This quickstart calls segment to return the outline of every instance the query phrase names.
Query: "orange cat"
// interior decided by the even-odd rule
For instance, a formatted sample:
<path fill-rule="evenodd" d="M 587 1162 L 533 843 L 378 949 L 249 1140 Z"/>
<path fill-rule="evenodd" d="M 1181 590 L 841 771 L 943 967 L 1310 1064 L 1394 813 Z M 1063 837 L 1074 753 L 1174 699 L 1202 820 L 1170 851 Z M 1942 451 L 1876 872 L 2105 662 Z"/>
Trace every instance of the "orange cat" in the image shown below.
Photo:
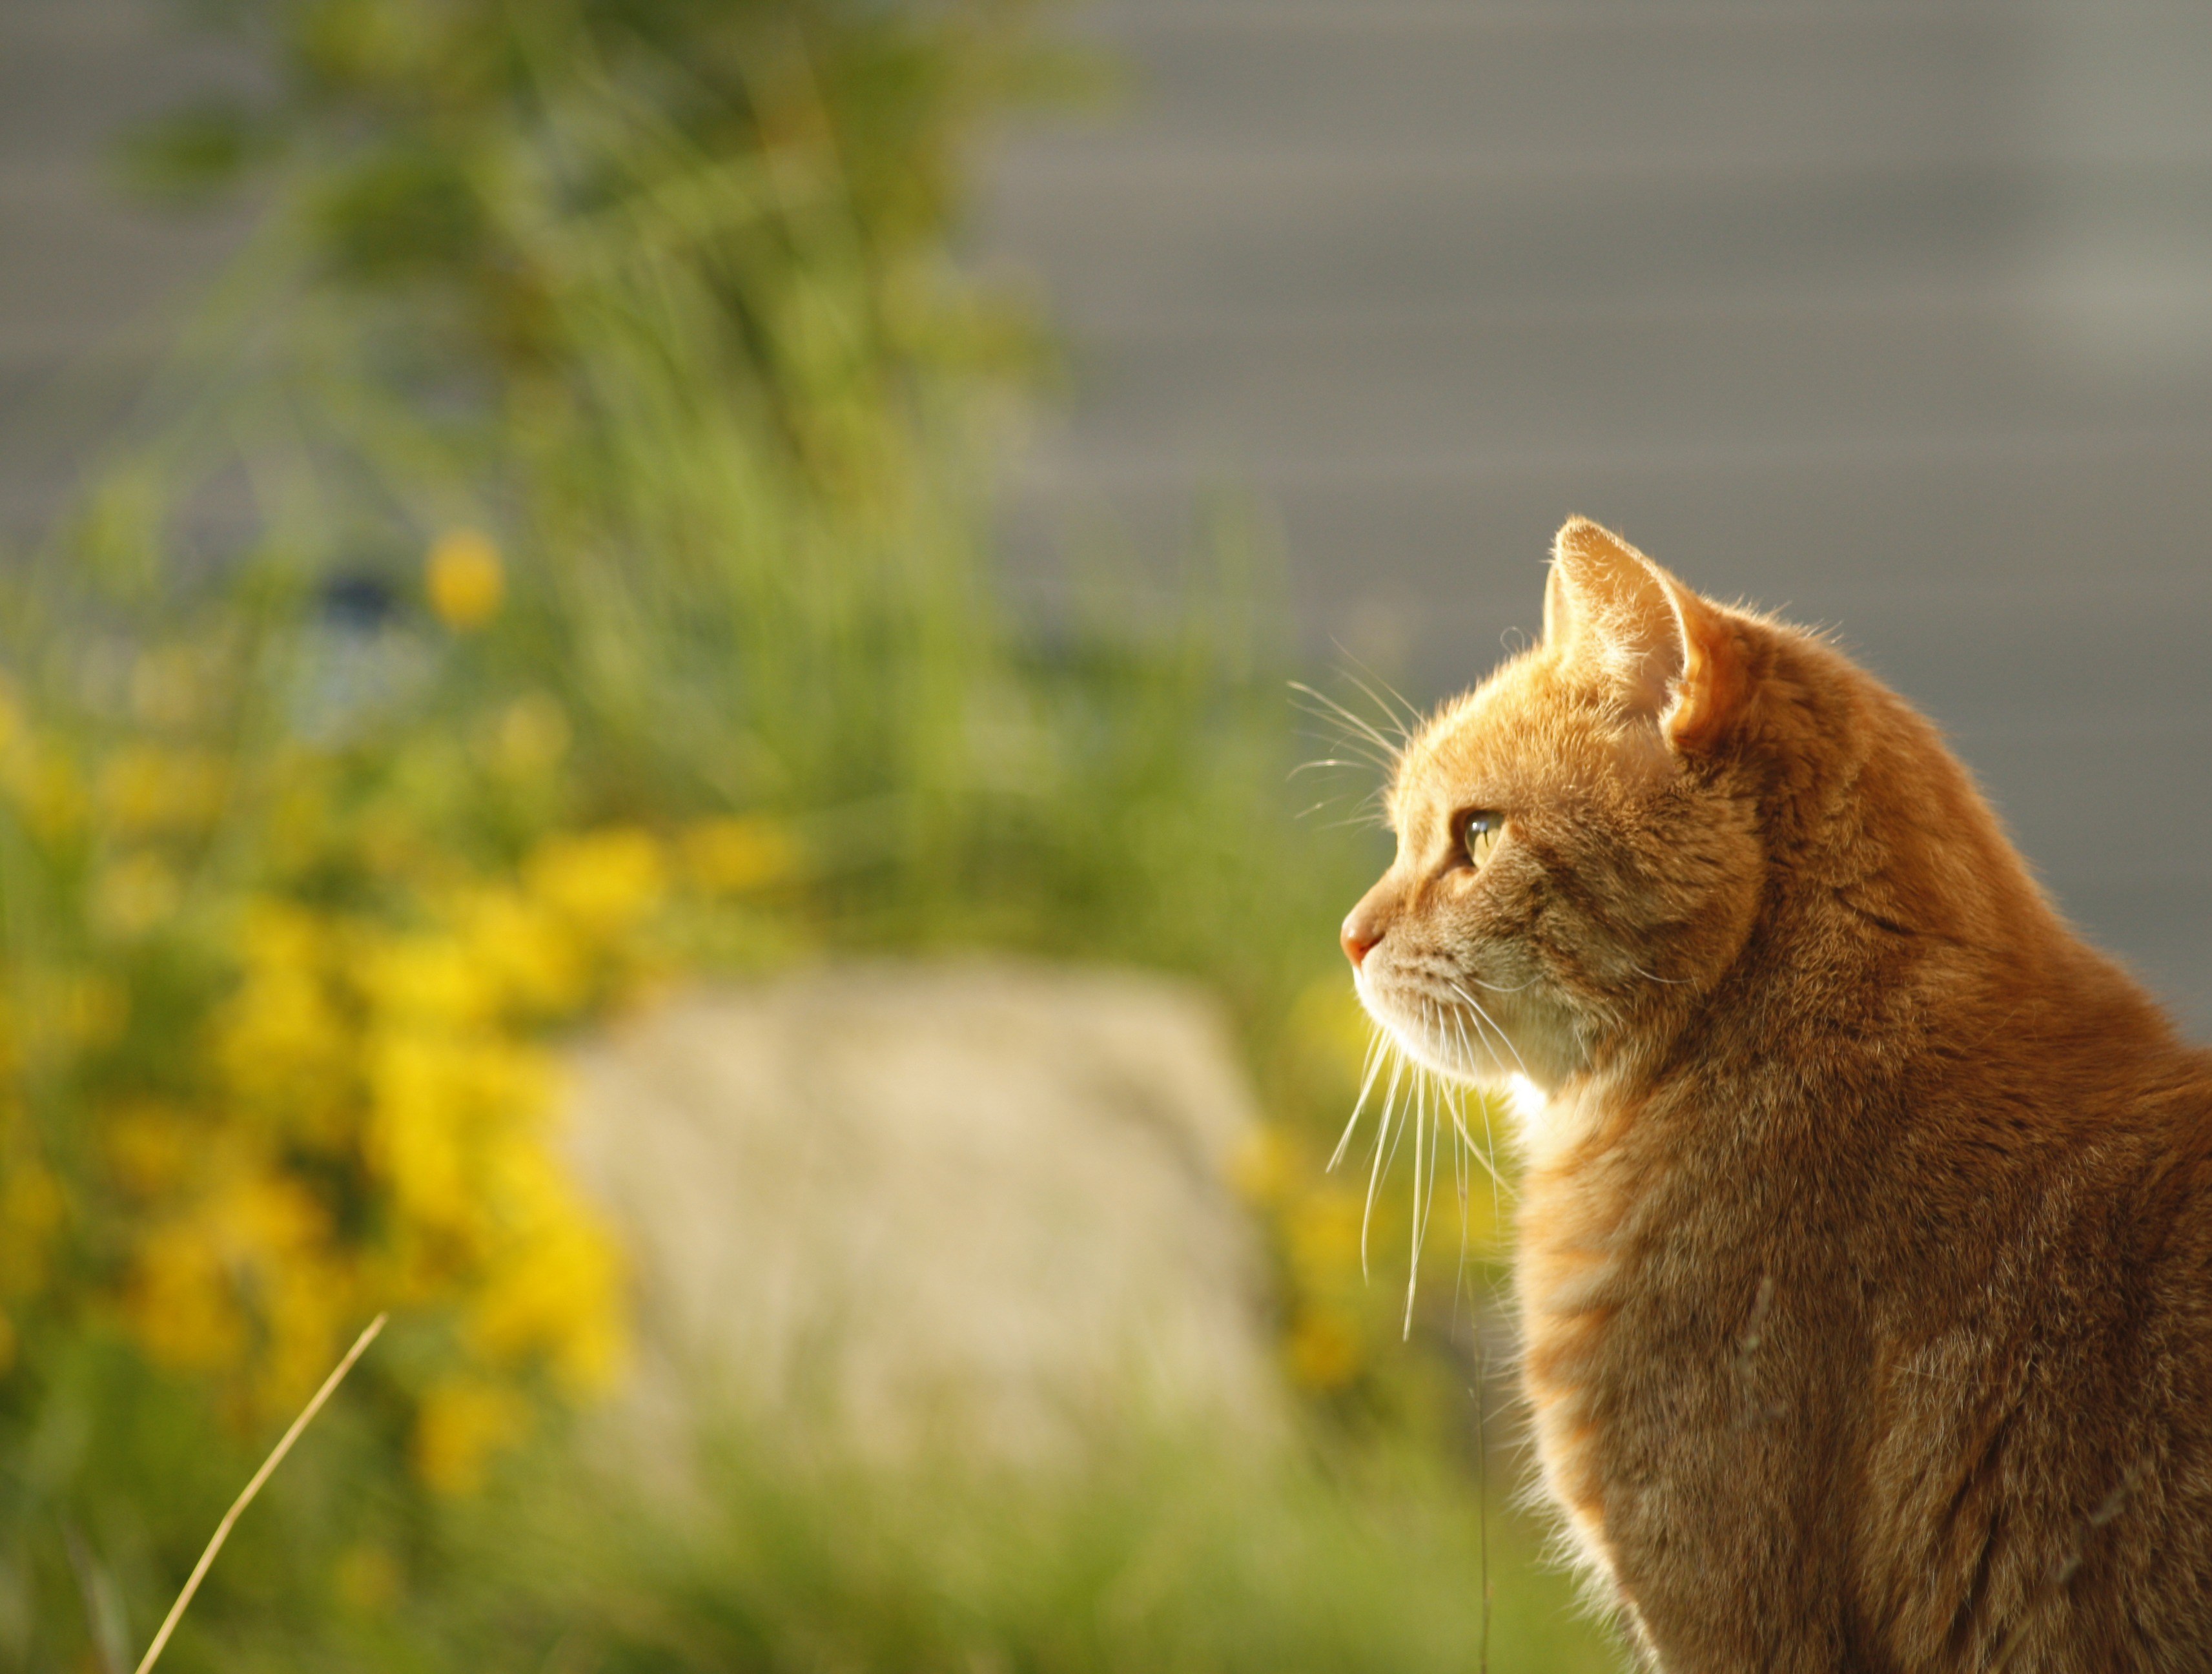
<path fill-rule="evenodd" d="M 1597 525 L 1575 519 L 1558 536 L 1540 643 L 1441 711 L 1404 748 L 1388 802 L 1399 855 L 1343 927 L 1363 1001 L 1408 1052 L 1447 1074 L 1484 1082 L 1526 1074 L 1517 1285 L 1542 1482 L 1649 1657 L 1666 1671 L 2212 1670 L 2212 1055 L 2185 1044 L 2137 984 L 2069 931 L 1932 726 L 1825 642 L 1787 625 L 1705 601 Z"/>

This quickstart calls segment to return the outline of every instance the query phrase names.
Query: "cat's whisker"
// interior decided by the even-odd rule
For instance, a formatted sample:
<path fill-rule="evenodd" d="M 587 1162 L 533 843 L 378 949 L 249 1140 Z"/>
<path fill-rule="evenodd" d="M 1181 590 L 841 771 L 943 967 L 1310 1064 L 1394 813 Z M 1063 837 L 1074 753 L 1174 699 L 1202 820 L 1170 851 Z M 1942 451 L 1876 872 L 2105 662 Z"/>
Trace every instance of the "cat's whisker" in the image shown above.
<path fill-rule="evenodd" d="M 1487 982 L 1462 972 L 1464 980 L 1488 992 L 1508 995 L 1521 993 L 1533 986 L 1536 979 L 1533 977 L 1517 985 L 1507 986 Z"/>
<path fill-rule="evenodd" d="M 1371 665 L 1346 651 L 1340 644 L 1338 648 L 1347 661 L 1374 682 L 1396 704 L 1395 709 L 1363 679 L 1355 675 L 1347 675 L 1391 716 L 1392 723 L 1408 741 L 1426 724 L 1423 711 L 1393 685 L 1379 674 Z M 1403 719 L 1400 720 L 1397 711 L 1403 710 Z"/>
<path fill-rule="evenodd" d="M 1399 735 L 1401 742 L 1408 741 L 1421 725 L 1421 715 L 1406 703 L 1407 716 L 1401 719 L 1394 708 L 1360 675 L 1346 671 L 1344 676 L 1384 713 L 1389 724 Z"/>
<path fill-rule="evenodd" d="M 1496 1140 L 1491 1120 L 1491 1102 L 1486 1096 L 1480 1101 L 1485 1132 L 1485 1144 L 1481 1157 L 1490 1175 L 1493 1194 L 1493 1219 L 1503 1218 L 1501 1197 L 1506 1188 L 1496 1164 Z"/>
<path fill-rule="evenodd" d="M 1472 1008 L 1477 1017 L 1489 1025 L 1525 1077 L 1528 1074 L 1528 1066 L 1504 1030 L 1477 1001 L 1455 981 L 1448 984 L 1461 999 Z"/>
<path fill-rule="evenodd" d="M 1428 1151 L 1425 1194 L 1419 1189 L 1418 1172 L 1420 1161 L 1417 1145 L 1417 1195 L 1420 1245 L 1425 1247 L 1428 1226 L 1432 1216 L 1436 1173 L 1436 1147 L 1443 1099 L 1443 1082 L 1432 1074 L 1425 1088 L 1424 1105 L 1426 1119 Z"/>
<path fill-rule="evenodd" d="M 1364 662 L 1338 645 L 1343 660 L 1334 671 L 1336 677 L 1353 686 L 1380 714 L 1380 726 L 1397 736 L 1401 741 L 1408 741 L 1421 727 L 1424 719 L 1420 712 Z M 1376 689 L 1379 685 L 1390 691 L 1392 697 L 1387 697 Z"/>
<path fill-rule="evenodd" d="M 1380 775 L 1386 778 L 1394 770 L 1393 766 L 1363 752 L 1358 740 L 1336 739 L 1328 740 L 1328 744 L 1338 749 L 1351 749 L 1353 753 L 1346 757 L 1316 758 L 1310 765 L 1316 767 L 1325 766 L 1335 770 L 1352 770 Z"/>
<path fill-rule="evenodd" d="M 1425 1230 L 1422 1196 L 1422 1130 L 1431 1079 L 1424 1071 L 1418 1084 L 1413 1110 L 1414 1129 L 1413 1163 L 1413 1202 L 1409 1230 L 1410 1246 L 1409 1269 L 1401 1336 L 1408 1339 L 1418 1283 L 1419 1257 Z"/>
<path fill-rule="evenodd" d="M 1342 1160 L 1355 1132 L 1359 1117 L 1371 1093 L 1383 1062 L 1392 1052 L 1388 1035 L 1378 1025 L 1371 1029 L 1370 1044 L 1364 1060 L 1360 1091 L 1352 1114 L 1327 1166 L 1332 1172 Z"/>
<path fill-rule="evenodd" d="M 1473 1019 L 1478 1038 L 1486 1049 L 1492 1033 L 1497 1034 L 1506 1052 L 1510 1053 L 1514 1050 L 1493 1020 L 1453 984 L 1448 983 L 1462 1001 L 1474 1007 L 1475 1015 Z M 1468 1065 L 1471 1072 L 1475 1062 L 1475 1056 L 1470 1049 L 1468 1055 Z M 1463 1027 L 1462 1032 L 1462 1044 L 1467 1044 Z M 1494 1060 L 1498 1055 L 1493 1052 L 1489 1054 Z"/>
<path fill-rule="evenodd" d="M 1362 825 L 1382 828 L 1388 825 L 1379 808 L 1368 806 L 1373 798 L 1364 798 L 1352 814 L 1340 820 L 1333 821 L 1323 829 L 1339 829 L 1353 825 Z M 1299 811 L 1294 818 L 1304 819 L 1343 800 L 1343 795 L 1340 794 L 1324 797 Z"/>
<path fill-rule="evenodd" d="M 1495 1140 L 1488 1122 L 1488 1100 L 1478 1094 L 1478 1100 L 1485 1112 L 1486 1141 L 1483 1147 L 1476 1147 L 1465 1120 L 1466 1088 L 1455 1088 L 1457 1098 L 1454 1116 L 1455 1128 L 1465 1151 L 1482 1164 L 1493 1186 L 1493 1212 L 1503 1212 L 1498 1196 L 1504 1183 L 1495 1161 Z"/>
<path fill-rule="evenodd" d="M 1452 1158 L 1462 1220 L 1461 1267 L 1463 1273 L 1469 1236 L 1467 1160 L 1478 1160 L 1492 1179 L 1494 1212 L 1499 1212 L 1503 1183 L 1491 1150 L 1475 1145 L 1465 1117 L 1465 1090 L 1435 1066 L 1450 1060 L 1449 1042 L 1456 1035 L 1460 1061 L 1472 1066 L 1476 1057 L 1464 1014 L 1427 995 L 1416 995 L 1414 1027 L 1427 1061 L 1407 1054 L 1393 1040 L 1388 1040 L 1394 1061 L 1392 1078 L 1385 1093 L 1362 1225 L 1363 1275 L 1367 1275 L 1366 1251 L 1374 1204 L 1382 1177 L 1389 1172 L 1410 1126 L 1413 1155 L 1413 1199 L 1409 1220 L 1409 1271 L 1403 1330 L 1407 1335 L 1418 1296 L 1419 1265 L 1433 1218 L 1434 1197 L 1444 1122 L 1449 1118 L 1455 1141 Z M 1354 1119 L 1380 1067 L 1370 1062 Z M 1352 1134 L 1349 1123 L 1336 1153 L 1340 1157 Z M 1401 1110 L 1398 1101 L 1401 1088 L 1407 1101 Z M 1378 1032 L 1377 1042 L 1389 1038 Z"/>
<path fill-rule="evenodd" d="M 1373 769 L 1387 776 L 1395 770 L 1395 764 L 1383 756 L 1379 750 L 1361 735 L 1347 733 L 1334 717 L 1303 705 L 1297 705 L 1301 711 L 1324 723 L 1330 731 L 1326 741 L 1330 746 L 1347 752 L 1348 758 L 1329 764 Z"/>
<path fill-rule="evenodd" d="M 1456 1323 L 1460 1304 L 1468 1294 L 1470 1239 L 1471 1170 L 1469 1166 L 1469 1139 L 1465 1120 L 1465 1088 L 1455 1088 L 1452 1116 L 1456 1142 L 1451 1150 L 1460 1221 L 1459 1251 L 1455 1272 L 1453 1319 Z"/>
<path fill-rule="evenodd" d="M 1460 1014 L 1457 1019 L 1461 1026 L 1461 1038 L 1471 1071 L 1479 1060 L 1473 1044 L 1468 1039 L 1466 1033 L 1464 1014 Z M 1481 1020 L 1477 1018 L 1474 1020 L 1477 1038 L 1487 1050 L 1489 1035 Z"/>
<path fill-rule="evenodd" d="M 1425 718 L 1421 711 L 1369 663 L 1349 650 L 1340 641 L 1332 638 L 1331 642 L 1346 664 L 1364 674 L 1395 701 L 1395 708 L 1364 680 L 1348 670 L 1340 670 L 1382 710 L 1391 725 L 1409 739 L 1423 727 Z"/>
<path fill-rule="evenodd" d="M 1421 1160 L 1417 1136 L 1416 1165 L 1416 1230 L 1409 1274 L 1407 1303 L 1401 1333 L 1408 1338 L 1416 1294 L 1420 1253 L 1425 1247 L 1432 1218 L 1437 1170 L 1437 1153 L 1449 1087 L 1439 1075 L 1429 1077 L 1426 1104 L 1427 1147 L 1425 1187 L 1422 1184 L 1419 1166 Z"/>
<path fill-rule="evenodd" d="M 1503 1184 L 1495 1162 L 1495 1141 L 1488 1124 L 1488 1104 L 1486 1099 L 1477 1096 L 1485 1114 L 1486 1147 L 1477 1151 L 1465 1121 L 1466 1087 L 1454 1088 L 1455 1101 L 1454 1111 L 1455 1126 L 1464 1149 L 1481 1160 L 1492 1182 L 1494 1211 L 1500 1209 L 1496 1195 Z M 1459 1031 L 1462 1050 L 1470 1063 L 1474 1060 L 1474 1050 L 1466 1034 L 1463 1019 L 1455 1014 L 1455 1026 Z"/>
<path fill-rule="evenodd" d="M 1393 746 L 1370 733 L 1353 729 L 1336 714 L 1294 699 L 1292 707 L 1318 723 L 1328 744 L 1356 758 L 1354 764 L 1363 764 L 1380 770 L 1386 776 L 1396 768 Z"/>
<path fill-rule="evenodd" d="M 1463 1015 L 1455 1012 L 1451 1014 L 1454 1029 L 1458 1038 L 1462 1063 L 1471 1073 L 1477 1062 L 1477 1056 L 1468 1036 Z"/>
<path fill-rule="evenodd" d="M 1406 1059 L 1403 1053 L 1393 1050 L 1391 1074 L 1379 1116 L 1374 1160 L 1364 1206 L 1360 1240 L 1361 1262 L 1363 1281 L 1369 1278 L 1368 1242 L 1375 1198 L 1382 1170 L 1386 1140 L 1389 1135 Z"/>
<path fill-rule="evenodd" d="M 1378 812 L 1365 812 L 1331 822 L 1321 830 L 1338 830 L 1358 826 L 1385 831 L 1389 830 L 1387 819 Z M 1324 802 L 1318 807 L 1328 806 Z"/>
<path fill-rule="evenodd" d="M 1380 788 L 1370 791 L 1353 804 L 1353 819 L 1372 823 L 1385 829 L 1389 826 L 1387 804 Z"/>
<path fill-rule="evenodd" d="M 1426 1067 L 1417 1059 L 1410 1060 L 1411 1077 L 1407 1085 L 1407 1095 L 1409 1110 L 1426 1074 Z M 1395 1135 L 1391 1142 L 1389 1157 L 1383 1164 L 1384 1173 L 1394 1165 L 1398 1147 L 1403 1138 L 1404 1122 L 1401 1117 Z"/>
<path fill-rule="evenodd" d="M 1339 702 L 1304 682 L 1292 681 L 1290 687 L 1323 707 L 1319 714 L 1321 719 L 1334 716 L 1382 751 L 1393 766 L 1401 757 L 1403 740 L 1392 741 L 1365 719 Z"/>

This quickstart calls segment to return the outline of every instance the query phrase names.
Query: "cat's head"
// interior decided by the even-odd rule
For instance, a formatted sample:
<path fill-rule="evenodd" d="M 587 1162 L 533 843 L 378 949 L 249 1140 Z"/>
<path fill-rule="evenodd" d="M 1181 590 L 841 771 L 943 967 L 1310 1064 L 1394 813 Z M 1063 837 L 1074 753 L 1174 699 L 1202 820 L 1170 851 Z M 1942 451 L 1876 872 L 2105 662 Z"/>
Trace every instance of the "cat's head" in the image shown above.
<path fill-rule="evenodd" d="M 1438 712 L 1403 748 L 1385 804 L 1399 846 L 1394 863 L 1346 918 L 1342 934 L 1363 1003 L 1416 1059 L 1454 1076 L 1496 1082 L 1522 1073 L 1544 1090 L 1652 1036 L 1725 969 L 1749 933 L 1766 858 L 1754 803 L 1724 764 L 1753 691 L 1765 624 L 1706 601 L 1597 524 L 1576 518 L 1559 533 L 1545 600 L 1544 639 Z"/>

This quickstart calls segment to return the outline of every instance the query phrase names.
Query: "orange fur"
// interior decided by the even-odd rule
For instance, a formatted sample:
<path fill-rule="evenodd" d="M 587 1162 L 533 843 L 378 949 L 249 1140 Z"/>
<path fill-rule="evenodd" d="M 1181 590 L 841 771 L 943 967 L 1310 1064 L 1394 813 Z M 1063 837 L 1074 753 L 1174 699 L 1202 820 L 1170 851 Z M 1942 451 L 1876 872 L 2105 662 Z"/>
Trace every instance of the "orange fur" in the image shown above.
<path fill-rule="evenodd" d="M 2212 1055 L 2184 1044 L 2142 989 L 2061 922 L 1968 776 L 1923 719 L 1825 642 L 1789 626 L 1705 600 L 1595 524 L 1575 519 L 1559 536 L 1541 642 L 1440 712 L 1407 746 L 1389 797 L 1399 855 L 1345 925 L 1363 1000 L 1410 1053 L 1449 1074 L 1488 1082 L 1522 1071 L 1547 1097 L 1528 1122 L 1516 1282 L 1542 1480 L 1656 1665 L 1668 1671 L 2212 1670 Z M 1454 821 L 1475 809 L 1502 813 L 1504 834 L 1476 867 Z"/>

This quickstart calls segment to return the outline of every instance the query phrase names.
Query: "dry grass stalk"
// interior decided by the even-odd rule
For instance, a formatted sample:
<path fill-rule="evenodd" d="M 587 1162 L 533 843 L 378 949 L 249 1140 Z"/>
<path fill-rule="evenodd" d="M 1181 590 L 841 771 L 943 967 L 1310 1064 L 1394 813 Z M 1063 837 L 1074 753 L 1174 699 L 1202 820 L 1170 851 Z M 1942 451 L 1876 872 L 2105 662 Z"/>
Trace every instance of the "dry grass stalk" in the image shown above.
<path fill-rule="evenodd" d="M 136 1671 L 136 1674 L 149 1674 L 228 1535 L 233 1525 L 386 1322 L 387 1314 L 380 1312 L 368 1324 L 295 1420 L 221 1520 Z"/>

